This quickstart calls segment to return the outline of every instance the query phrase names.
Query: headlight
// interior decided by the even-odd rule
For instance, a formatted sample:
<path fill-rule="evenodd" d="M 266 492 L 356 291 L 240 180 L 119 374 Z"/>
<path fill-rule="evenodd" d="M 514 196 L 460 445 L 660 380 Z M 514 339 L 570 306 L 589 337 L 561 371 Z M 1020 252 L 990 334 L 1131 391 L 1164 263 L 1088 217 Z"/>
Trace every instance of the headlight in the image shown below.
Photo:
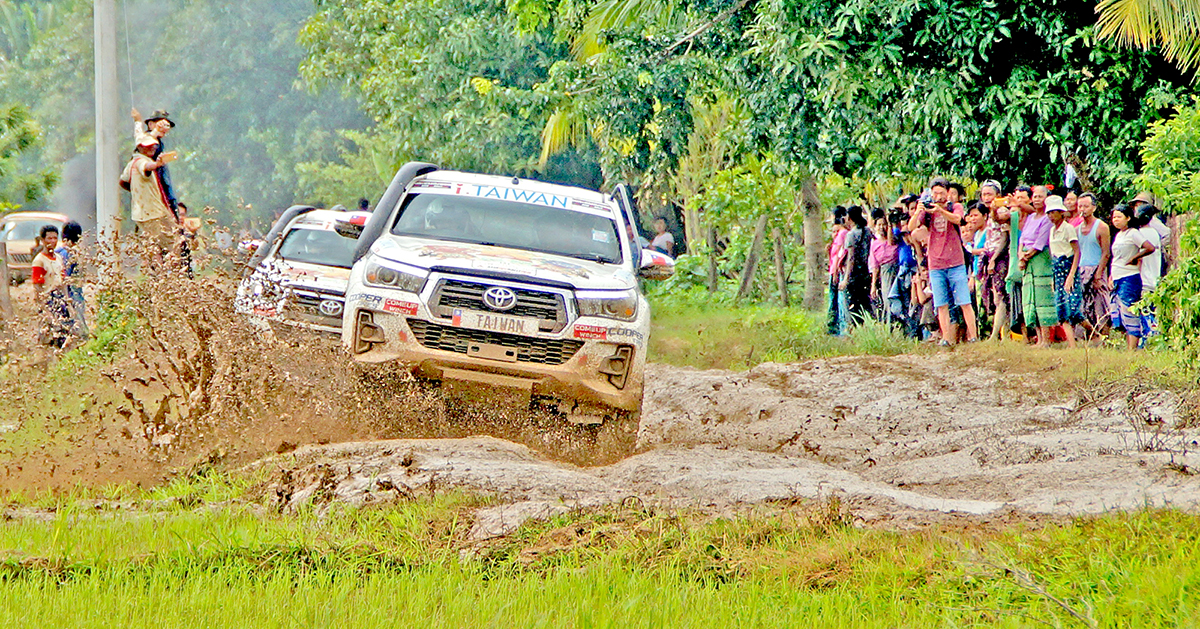
<path fill-rule="evenodd" d="M 415 293 L 420 293 L 425 284 L 427 277 L 370 262 L 367 266 L 364 276 L 365 283 L 372 286 L 398 289 Z"/>
<path fill-rule="evenodd" d="M 591 292 L 584 294 L 577 294 L 576 300 L 580 316 L 596 316 L 631 321 L 636 317 L 638 301 L 636 291 L 609 293 Z"/>

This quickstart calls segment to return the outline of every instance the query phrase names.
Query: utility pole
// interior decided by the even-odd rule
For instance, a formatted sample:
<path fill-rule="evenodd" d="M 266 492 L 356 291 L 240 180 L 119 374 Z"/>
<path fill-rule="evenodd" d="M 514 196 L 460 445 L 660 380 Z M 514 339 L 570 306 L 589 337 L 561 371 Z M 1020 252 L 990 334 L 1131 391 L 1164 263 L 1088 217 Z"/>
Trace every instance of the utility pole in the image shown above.
<path fill-rule="evenodd" d="M 120 202 L 118 183 L 121 168 L 118 144 L 120 120 L 118 86 L 116 0 L 94 0 L 94 32 L 96 175 L 96 211 L 97 233 L 100 249 L 106 255 L 111 252 L 117 233 Z"/>

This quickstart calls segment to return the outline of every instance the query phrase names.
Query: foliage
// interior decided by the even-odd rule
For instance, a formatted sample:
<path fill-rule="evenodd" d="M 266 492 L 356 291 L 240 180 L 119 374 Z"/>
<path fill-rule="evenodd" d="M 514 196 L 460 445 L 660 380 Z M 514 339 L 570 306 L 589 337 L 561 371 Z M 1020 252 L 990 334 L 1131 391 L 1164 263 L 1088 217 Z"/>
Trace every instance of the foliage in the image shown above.
<path fill-rule="evenodd" d="M 1137 147 L 1145 127 L 1186 90 L 1186 79 L 1148 53 L 1119 49 L 1096 38 L 1086 7 L 1073 0 L 1039 3 L 970 3 L 959 0 L 818 2 L 769 0 L 745 5 L 728 2 L 657 3 L 652 11 L 645 2 L 618 3 L 642 11 L 638 27 L 605 31 L 607 48 L 584 62 L 561 62 L 544 90 L 570 100 L 609 141 L 600 147 L 607 172 L 638 173 L 648 185 L 678 162 L 680 139 L 692 128 L 692 104 L 712 93 L 737 94 L 749 113 L 750 151 L 765 150 L 809 173 L 867 177 L 948 171 L 974 178 L 997 177 L 1009 185 L 1022 181 L 1055 181 L 1068 160 L 1081 170 L 1095 189 L 1115 194 L 1137 170 Z M 526 25 L 548 24 L 563 40 L 582 36 L 585 29 L 577 16 L 601 9 L 564 0 L 522 0 L 511 5 Z M 687 14 L 686 27 L 664 33 L 655 10 Z"/>
<path fill-rule="evenodd" d="M 19 60 L 28 53 L 42 33 L 57 25 L 60 17 L 59 7 L 53 2 L 10 0 L 0 0 L 0 63 Z"/>
<path fill-rule="evenodd" d="M 21 156 L 36 148 L 41 136 L 41 128 L 30 117 L 27 109 L 17 104 L 0 105 L 0 214 L 6 210 L 19 208 L 24 204 L 35 201 L 45 195 L 56 183 L 58 176 L 50 169 L 32 173 L 17 173 Z"/>
<path fill-rule="evenodd" d="M 127 0 L 117 4 L 122 106 L 137 105 L 144 115 L 155 109 L 167 109 L 178 124 L 166 142 L 183 157 L 171 170 L 178 197 L 194 207 L 213 205 L 224 220 L 271 216 L 271 212 L 300 201 L 347 204 L 379 190 L 361 189 L 352 198 L 316 199 L 301 185 L 296 166 L 299 162 L 334 158 L 345 142 L 336 131 L 361 127 L 365 122 L 356 105 L 333 94 L 313 95 L 296 86 L 297 68 L 304 54 L 295 41 L 300 24 L 311 12 L 311 4 L 302 0 L 230 4 L 211 0 Z M 53 18 L 41 18 L 19 58 L 0 64 L 0 94 L 25 105 L 45 131 L 45 142 L 24 161 L 25 170 L 64 169 L 63 197 L 45 199 L 36 205 L 83 215 L 74 205 L 89 202 L 90 167 L 63 167 L 77 157 L 89 161 L 93 138 L 92 2 L 88 0 L 50 0 L 37 9 Z M 132 122 L 123 117 L 120 136 L 131 138 Z"/>
<path fill-rule="evenodd" d="M 1195 359 L 1200 356 L 1200 218 L 1193 218 L 1186 223 L 1180 240 L 1182 249 L 1175 267 L 1162 277 L 1149 299 L 1156 307 L 1158 320 L 1163 338 L 1168 347 L 1181 353 L 1191 365 L 1190 372 L 1195 373 Z"/>
<path fill-rule="evenodd" d="M 1142 48 L 1161 47 L 1166 58 L 1173 61 L 1186 70 L 1194 70 L 1200 63 L 1200 3 L 1193 0 L 1100 0 L 1097 6 L 1101 36 L 1112 38 L 1123 44 Z"/>
<path fill-rule="evenodd" d="M 502 3 L 488 0 L 400 1 L 357 0 L 343 3 L 321 2 L 301 32 L 300 41 L 310 53 L 300 69 L 304 78 L 314 89 L 331 84 L 358 98 L 375 125 L 371 132 L 377 139 L 358 143 L 360 155 L 344 154 L 334 176 L 353 173 L 370 178 L 383 171 L 387 179 L 408 160 L 432 161 L 446 167 L 479 172 L 528 175 L 537 173 L 541 129 L 546 116 L 545 99 L 532 89 L 545 80 L 552 64 L 568 54 L 567 47 L 542 34 L 518 34 Z M 541 176 L 552 180 L 575 179 L 569 163 L 549 163 Z M 306 166 L 306 175 L 316 182 L 321 166 Z"/>
<path fill-rule="evenodd" d="M 1149 128 L 1141 149 L 1142 169 L 1135 182 L 1140 189 L 1149 190 L 1158 196 L 1165 209 L 1178 213 L 1200 212 L 1200 100 L 1194 97 L 1190 103 L 1178 108 L 1176 115 L 1172 118 L 1155 122 Z"/>

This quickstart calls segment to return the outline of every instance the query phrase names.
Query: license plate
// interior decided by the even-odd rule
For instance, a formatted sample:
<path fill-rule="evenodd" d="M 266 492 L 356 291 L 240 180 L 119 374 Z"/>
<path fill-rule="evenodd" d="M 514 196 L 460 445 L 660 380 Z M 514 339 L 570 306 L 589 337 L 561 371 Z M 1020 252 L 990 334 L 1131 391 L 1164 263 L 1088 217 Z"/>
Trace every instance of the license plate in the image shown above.
<path fill-rule="evenodd" d="M 527 335 L 534 335 L 539 329 L 538 319 L 530 317 L 520 317 L 487 313 L 467 311 L 456 309 L 453 313 L 453 325 L 460 327 L 504 333 Z"/>

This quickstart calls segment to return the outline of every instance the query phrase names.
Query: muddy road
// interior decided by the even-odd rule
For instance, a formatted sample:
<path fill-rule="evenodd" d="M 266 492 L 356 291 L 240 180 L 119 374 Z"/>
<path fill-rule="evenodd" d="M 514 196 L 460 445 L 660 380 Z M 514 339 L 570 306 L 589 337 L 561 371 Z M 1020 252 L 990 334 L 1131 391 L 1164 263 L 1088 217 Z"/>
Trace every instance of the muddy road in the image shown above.
<path fill-rule="evenodd" d="M 279 469 L 272 490 L 284 508 L 319 500 L 369 504 L 456 487 L 496 495 L 502 504 L 479 512 L 473 533 L 478 538 L 506 534 L 525 519 L 629 500 L 669 507 L 724 511 L 754 504 L 837 498 L 864 524 L 909 527 L 956 518 L 997 519 L 1079 515 L 1151 505 L 1193 509 L 1200 503 L 1200 460 L 1192 454 L 1200 435 L 1176 394 L 1132 386 L 1111 386 L 1068 399 L 1041 400 L 999 373 L 957 367 L 947 355 L 833 359 L 787 365 L 766 363 L 747 372 L 701 371 L 652 365 L 635 454 L 610 465 L 583 467 L 555 461 L 524 446 L 493 438 L 398 440 L 307 447 L 251 466 Z"/>
<path fill-rule="evenodd" d="M 747 505 L 837 498 L 863 522 L 899 526 L 946 519 L 1062 516 L 1164 504 L 1191 509 L 1200 501 L 1200 423 L 1178 395 L 1129 383 L 1043 395 L 1035 374 L 1015 375 L 964 365 L 953 354 L 863 357 L 761 365 L 746 372 L 704 371 L 651 364 L 640 424 L 610 443 L 550 416 L 512 408 L 481 393 L 483 404 L 460 404 L 398 372 L 361 375 L 332 341 L 252 329 L 231 312 L 229 283 L 172 280 L 135 282 L 112 292 L 142 322 L 117 354 L 94 363 L 41 352 L 29 343 L 35 331 L 19 321 L 0 330 L 6 357 L 0 414 L 0 487 L 7 490 L 43 491 L 126 483 L 149 487 L 201 469 L 245 470 L 265 479 L 259 495 L 285 509 L 337 501 L 363 505 L 456 488 L 493 495 L 499 504 L 478 514 L 477 537 L 503 534 L 528 517 L 630 500 L 669 507 L 724 511 Z"/>

